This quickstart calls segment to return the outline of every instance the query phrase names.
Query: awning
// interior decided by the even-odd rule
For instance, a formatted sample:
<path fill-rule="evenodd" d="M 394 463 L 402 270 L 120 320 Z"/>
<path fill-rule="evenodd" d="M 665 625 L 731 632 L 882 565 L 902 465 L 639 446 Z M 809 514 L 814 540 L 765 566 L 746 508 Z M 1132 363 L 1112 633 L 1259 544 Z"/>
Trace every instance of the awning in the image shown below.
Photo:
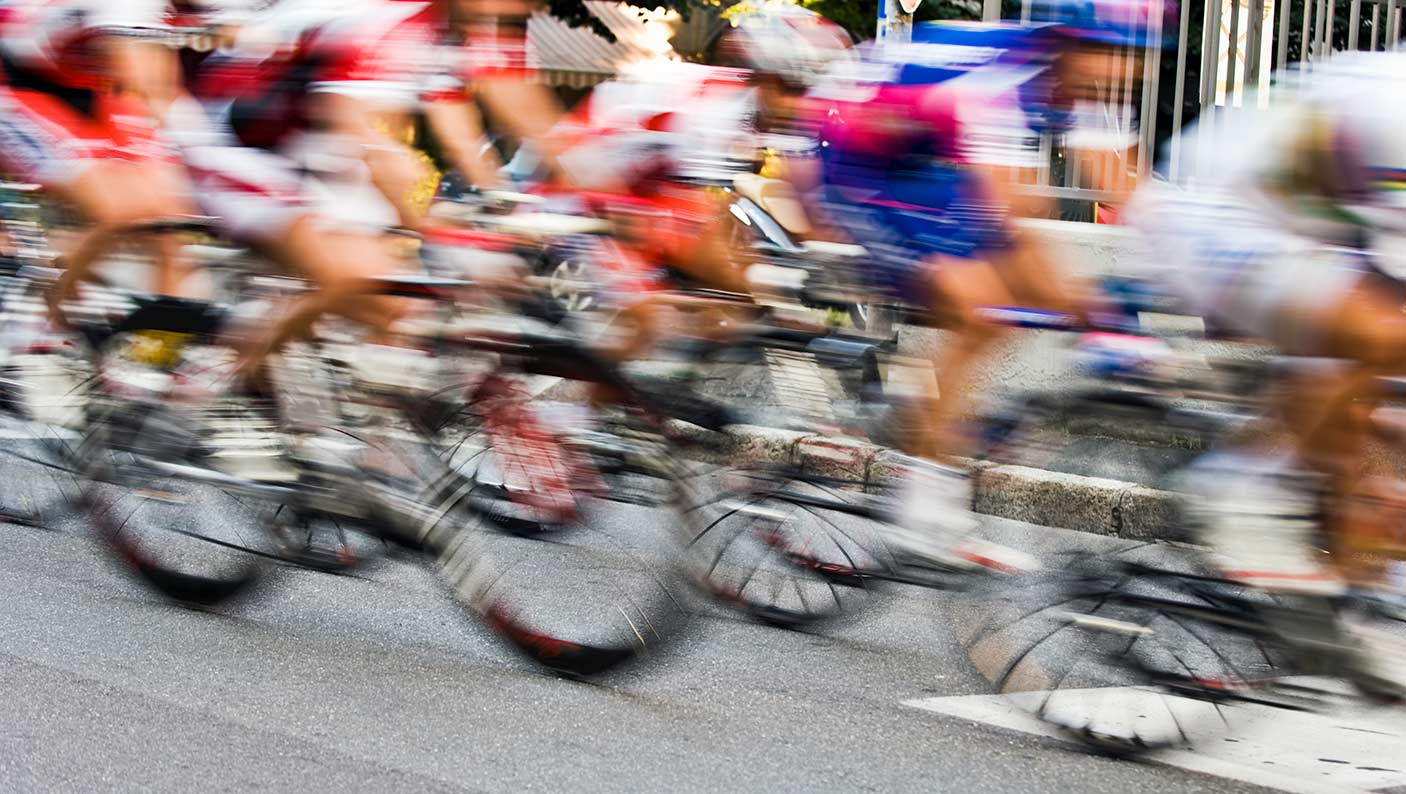
<path fill-rule="evenodd" d="M 561 20 L 539 11 L 528 23 L 529 56 L 544 81 L 556 86 L 588 87 L 611 77 L 626 65 L 643 61 L 678 59 L 669 43 L 679 20 L 678 12 L 637 8 L 626 3 L 607 0 L 585 0 L 586 8 L 616 36 L 616 42 L 609 42 L 587 27 L 574 28 Z"/>

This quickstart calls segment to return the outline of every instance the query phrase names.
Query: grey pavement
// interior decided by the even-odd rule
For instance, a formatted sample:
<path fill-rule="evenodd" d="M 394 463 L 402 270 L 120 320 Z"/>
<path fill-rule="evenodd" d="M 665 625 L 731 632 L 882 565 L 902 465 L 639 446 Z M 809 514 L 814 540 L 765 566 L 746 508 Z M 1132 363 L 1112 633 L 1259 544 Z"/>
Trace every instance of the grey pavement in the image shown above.
<path fill-rule="evenodd" d="M 0 524 L 0 687 L 5 692 L 0 731 L 0 791 L 480 791 L 529 790 L 1138 792 L 1249 791 L 1253 786 L 1167 767 L 1093 757 L 1052 741 L 901 705 L 912 698 L 985 693 L 946 626 L 968 606 L 957 596 L 898 587 L 878 610 L 823 635 L 760 627 L 708 609 L 676 648 L 596 685 L 559 680 L 516 660 L 452 604 L 427 569 L 409 559 L 384 562 L 360 577 L 336 577 L 289 569 L 267 584 L 256 599 L 222 612 L 198 612 L 164 603 L 126 579 L 77 524 L 52 531 Z M 643 508 L 618 508 L 598 518 L 606 532 L 639 532 L 661 517 Z M 1047 529 L 994 521 L 997 533 L 1058 546 Z M 1110 542 L 1082 535 L 1079 543 Z"/>

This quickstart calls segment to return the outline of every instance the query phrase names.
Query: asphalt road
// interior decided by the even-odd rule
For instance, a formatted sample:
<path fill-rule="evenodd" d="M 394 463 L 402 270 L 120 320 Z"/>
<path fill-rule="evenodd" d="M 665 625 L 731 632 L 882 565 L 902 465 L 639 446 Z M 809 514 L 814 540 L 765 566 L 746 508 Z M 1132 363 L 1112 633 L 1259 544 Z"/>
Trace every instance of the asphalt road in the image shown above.
<path fill-rule="evenodd" d="M 1090 756 L 1055 741 L 904 706 L 904 700 L 986 692 L 946 626 L 965 605 L 960 599 L 914 588 L 896 588 L 876 611 L 823 635 L 763 628 L 708 609 L 670 651 L 596 684 L 559 680 L 522 663 L 458 610 L 429 570 L 411 560 L 386 560 L 354 578 L 287 569 L 246 603 L 218 612 L 195 611 L 163 602 L 127 579 L 75 521 L 54 530 L 0 524 L 0 791 L 372 791 L 633 790 L 1129 792 L 1244 791 L 1254 786 L 1176 768 Z M 621 507 L 598 518 L 606 531 L 634 532 L 658 518 L 649 510 Z M 1049 539 L 1047 531 L 1001 521 L 993 528 L 1007 536 Z M 44 476 L 6 464 L 11 484 L 36 485 Z"/>

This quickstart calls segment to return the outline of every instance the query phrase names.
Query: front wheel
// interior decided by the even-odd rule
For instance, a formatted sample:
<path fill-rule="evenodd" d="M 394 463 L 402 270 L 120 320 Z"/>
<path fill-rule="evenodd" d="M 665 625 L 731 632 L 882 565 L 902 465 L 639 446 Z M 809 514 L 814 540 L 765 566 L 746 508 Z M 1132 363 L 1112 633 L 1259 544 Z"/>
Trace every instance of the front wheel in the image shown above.
<path fill-rule="evenodd" d="M 724 468 L 690 477 L 683 512 L 685 518 L 684 561 L 691 578 L 718 602 L 762 622 L 788 628 L 803 628 L 855 614 L 875 600 L 878 575 L 895 567 L 882 542 L 882 527 L 861 508 L 864 495 L 855 485 L 783 468 Z"/>
<path fill-rule="evenodd" d="M 108 412 L 94 423 L 78 452 L 84 464 L 80 504 L 88 521 L 100 540 L 137 579 L 169 599 L 209 607 L 245 593 L 267 573 L 271 560 L 279 555 L 268 534 L 278 507 L 262 500 L 241 498 L 213 484 L 184 474 L 180 469 L 197 470 L 186 461 L 178 462 L 173 454 L 161 454 L 160 446 L 195 444 L 193 430 L 159 407 L 144 411 L 128 405 Z"/>
<path fill-rule="evenodd" d="M 461 414 L 415 444 L 401 443 L 396 455 L 423 485 L 419 494 L 390 494 L 383 502 L 397 515 L 394 524 L 416 526 L 408 541 L 432 557 L 456 600 L 515 649 L 537 664 L 567 676 L 594 676 L 660 651 L 688 620 L 688 611 L 680 601 L 670 565 L 669 478 L 637 463 L 642 448 L 662 439 L 628 389 L 617 389 L 608 403 L 591 388 L 615 376 L 612 366 L 565 342 L 543 340 L 540 349 L 498 364 L 471 388 Z M 560 380 L 547 392 L 533 391 L 544 370 Z M 643 470 L 638 494 L 624 494 L 625 482 Z M 620 429 L 625 423 L 641 432 L 634 437 Z M 525 338 L 522 347 L 532 349 L 535 340 Z"/>
<path fill-rule="evenodd" d="M 1110 553 L 1069 554 L 1043 570 L 976 590 L 958 625 L 958 636 L 973 665 L 1010 703 L 1067 737 L 1100 752 L 1128 755 L 1216 740 L 1228 725 L 1225 705 L 1248 698 L 1258 683 L 1276 678 L 1282 657 L 1263 633 L 1239 629 L 1257 624 L 1256 610 L 1265 597 L 1206 576 L 1196 555 L 1171 547 L 1147 543 Z"/>

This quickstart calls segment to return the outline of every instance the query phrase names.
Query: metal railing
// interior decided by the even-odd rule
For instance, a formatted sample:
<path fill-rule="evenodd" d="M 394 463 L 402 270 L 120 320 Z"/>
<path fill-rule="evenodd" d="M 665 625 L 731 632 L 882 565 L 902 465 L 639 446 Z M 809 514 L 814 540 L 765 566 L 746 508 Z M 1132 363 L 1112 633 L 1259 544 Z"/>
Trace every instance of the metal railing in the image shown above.
<path fill-rule="evenodd" d="M 1139 178 L 1183 179 L 1182 129 L 1198 118 L 1211 118 L 1219 108 L 1244 105 L 1251 97 L 1257 107 L 1269 106 L 1279 74 L 1290 69 L 1310 70 L 1343 50 L 1396 50 L 1400 45 L 1404 0 L 1184 0 L 1173 17 L 1154 13 L 1153 20 L 1176 20 L 1176 31 L 1152 30 L 1147 48 L 1129 48 L 1112 65 L 1104 94 L 1105 112 L 1118 130 L 1136 131 L 1136 145 L 1122 160 L 1081 156 L 1052 137 L 1041 142 L 1044 166 L 1021 179 L 1027 193 L 1078 202 L 1113 202 Z M 1022 0 L 1018 7 L 990 0 L 982 5 L 985 20 L 1028 20 L 1030 0 Z M 1120 166 L 1111 180 L 1106 169 Z M 1199 27 L 1199 43 L 1192 38 Z"/>

